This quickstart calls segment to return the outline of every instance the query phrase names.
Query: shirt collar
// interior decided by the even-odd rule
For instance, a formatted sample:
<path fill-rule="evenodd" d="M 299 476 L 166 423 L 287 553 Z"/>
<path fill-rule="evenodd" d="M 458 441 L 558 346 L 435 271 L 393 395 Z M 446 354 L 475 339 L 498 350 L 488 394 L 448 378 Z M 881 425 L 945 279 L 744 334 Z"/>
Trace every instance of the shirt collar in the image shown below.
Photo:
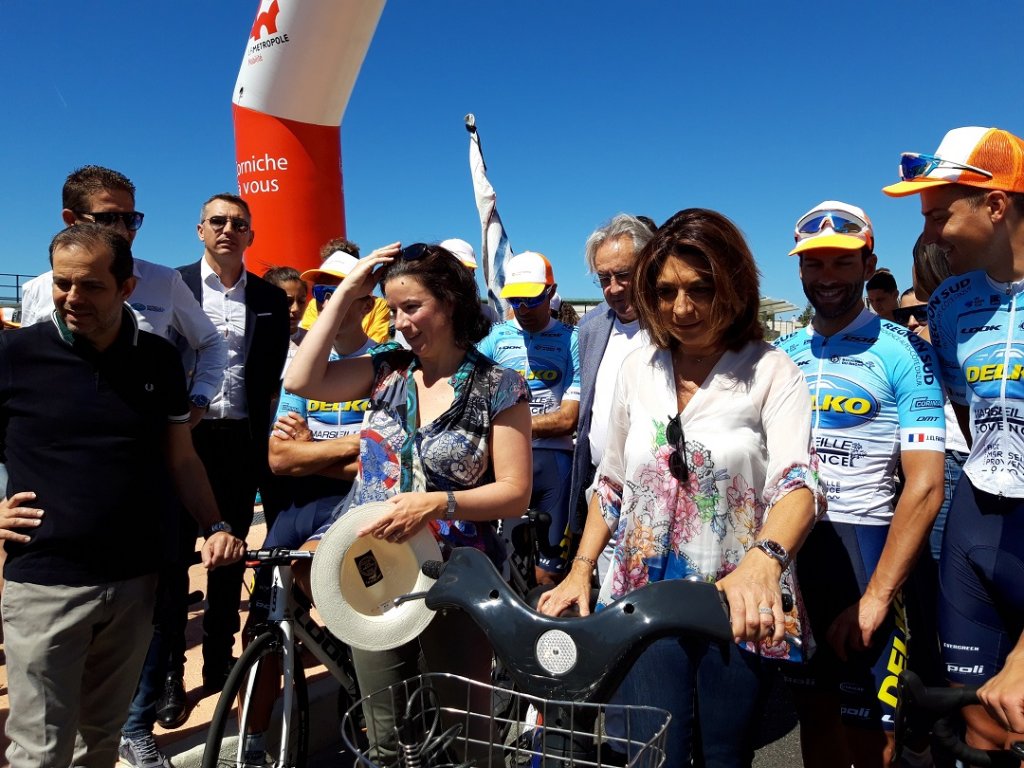
<path fill-rule="evenodd" d="M 122 304 L 122 323 L 114 343 L 117 344 L 124 339 L 132 346 L 137 346 L 139 330 L 136 315 L 127 304 Z M 55 308 L 51 315 L 51 319 L 57 330 L 61 340 L 69 346 L 74 346 L 79 339 L 66 325 Z"/>
<path fill-rule="evenodd" d="M 221 291 L 232 290 L 239 287 L 244 289 L 247 283 L 247 271 L 244 264 L 239 279 L 231 289 L 226 288 L 221 281 L 219 276 L 214 272 L 204 256 L 200 261 L 201 278 L 204 283 Z"/>

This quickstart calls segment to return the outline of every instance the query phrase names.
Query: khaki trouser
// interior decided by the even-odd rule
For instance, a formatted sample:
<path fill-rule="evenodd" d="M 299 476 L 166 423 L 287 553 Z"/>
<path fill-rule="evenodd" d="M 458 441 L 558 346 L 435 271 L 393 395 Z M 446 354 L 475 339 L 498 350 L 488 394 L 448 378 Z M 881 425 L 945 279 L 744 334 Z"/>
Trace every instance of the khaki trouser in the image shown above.
<path fill-rule="evenodd" d="M 10 743 L 6 754 L 11 768 L 39 768 L 53 766 L 83 768 L 109 768 L 116 762 L 120 728 L 126 717 L 152 634 L 152 621 L 156 575 L 87 587 L 49 586 L 9 581 L 5 585 L 0 603 L 2 608 L 10 707 L 6 730 Z"/>

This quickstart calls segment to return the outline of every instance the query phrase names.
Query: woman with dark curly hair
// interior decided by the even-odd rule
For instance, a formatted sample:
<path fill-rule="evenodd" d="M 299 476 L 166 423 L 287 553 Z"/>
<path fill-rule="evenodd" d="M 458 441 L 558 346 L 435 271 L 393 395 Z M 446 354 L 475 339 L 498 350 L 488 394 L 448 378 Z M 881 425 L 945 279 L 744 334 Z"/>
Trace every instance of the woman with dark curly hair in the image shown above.
<path fill-rule="evenodd" d="M 428 525 L 442 547 L 474 546 L 499 559 L 491 519 L 522 516 L 531 494 L 531 426 L 528 388 L 523 377 L 477 353 L 473 345 L 487 334 L 491 324 L 482 313 L 473 273 L 441 246 L 416 244 L 401 249 L 397 243 L 379 249 L 360 261 L 338 286 L 300 347 L 284 378 L 287 390 L 333 403 L 369 397 L 360 440 L 359 471 L 352 504 L 386 500 L 394 507 L 359 533 L 401 543 Z M 426 670 L 453 672 L 481 681 L 490 680 L 491 650 L 481 631 L 462 613 L 439 614 L 417 640 L 387 652 L 352 649 L 359 683 L 364 696 Z M 391 342 L 374 348 L 367 357 L 328 361 L 332 341 L 344 316 L 356 300 L 371 293 L 379 282 L 409 350 Z M 391 713 L 377 711 L 373 716 L 378 725 Z"/>
<path fill-rule="evenodd" d="M 599 609 L 651 582 L 682 578 L 713 582 L 728 599 L 735 642 L 726 651 L 691 638 L 658 640 L 638 660 L 617 693 L 617 703 L 650 705 L 671 711 L 667 766 L 690 766 L 696 729 L 707 768 L 750 765 L 760 687 L 759 657 L 799 659 L 807 639 L 798 601 L 784 601 L 780 581 L 790 594 L 797 594 L 790 562 L 815 520 L 815 498 L 820 496 L 810 428 L 811 402 L 803 376 L 786 354 L 762 341 L 757 266 L 739 230 L 723 215 L 704 209 L 686 209 L 669 218 L 642 250 L 632 269 L 633 300 L 640 323 L 652 342 L 626 356 L 616 383 L 603 458 L 597 470 L 586 526 L 568 577 L 558 588 L 541 596 L 540 611 L 554 616 L 575 604 L 586 614 L 593 565 L 614 532 L 616 543 L 612 563 L 599 592 Z"/>

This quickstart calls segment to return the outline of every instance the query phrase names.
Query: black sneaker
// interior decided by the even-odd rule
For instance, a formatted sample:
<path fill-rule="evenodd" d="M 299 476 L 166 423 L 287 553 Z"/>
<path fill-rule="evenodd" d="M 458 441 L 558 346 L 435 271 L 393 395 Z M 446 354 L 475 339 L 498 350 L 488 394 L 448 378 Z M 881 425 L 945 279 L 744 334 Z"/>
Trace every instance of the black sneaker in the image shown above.
<path fill-rule="evenodd" d="M 130 768 L 172 768 L 170 761 L 159 749 L 152 735 L 148 733 L 142 733 L 128 737 L 121 735 L 118 751 L 119 763 Z"/>

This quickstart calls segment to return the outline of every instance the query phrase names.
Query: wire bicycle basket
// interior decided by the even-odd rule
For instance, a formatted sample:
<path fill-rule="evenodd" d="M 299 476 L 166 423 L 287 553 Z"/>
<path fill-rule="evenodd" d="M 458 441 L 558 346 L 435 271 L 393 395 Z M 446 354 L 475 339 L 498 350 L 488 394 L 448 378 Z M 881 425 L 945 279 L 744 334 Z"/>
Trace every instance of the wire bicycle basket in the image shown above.
<path fill-rule="evenodd" d="M 664 710 L 643 706 L 554 701 L 449 674 L 434 673 L 417 676 L 364 697 L 345 713 L 342 725 L 343 740 L 360 765 L 369 768 L 547 768 L 626 766 L 633 768 L 662 768 L 665 761 L 664 743 L 671 715 Z M 360 718 L 365 713 L 365 733 Z"/>

